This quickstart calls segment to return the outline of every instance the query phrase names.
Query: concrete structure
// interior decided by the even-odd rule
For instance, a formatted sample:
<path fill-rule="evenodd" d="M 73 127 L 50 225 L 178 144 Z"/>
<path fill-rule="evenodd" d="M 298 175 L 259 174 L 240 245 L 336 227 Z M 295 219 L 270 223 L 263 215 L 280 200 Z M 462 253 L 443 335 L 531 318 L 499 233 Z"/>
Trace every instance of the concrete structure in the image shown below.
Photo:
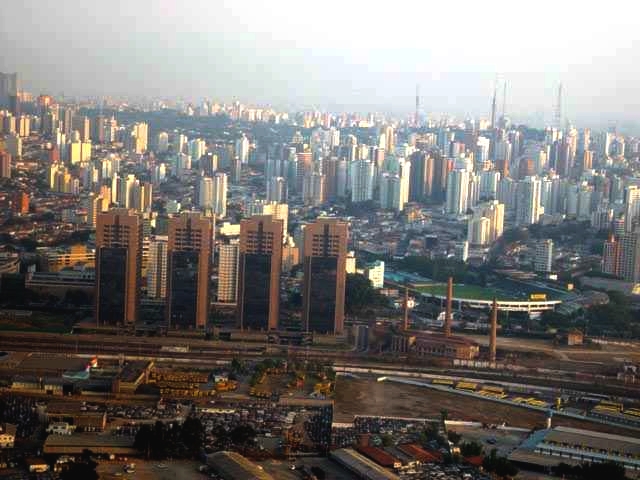
<path fill-rule="evenodd" d="M 141 282 L 142 242 L 142 219 L 133 210 L 117 208 L 97 215 L 96 241 L 96 321 L 98 325 L 128 323 L 135 323 L 138 318 Z"/>
<path fill-rule="evenodd" d="M 279 318 L 279 296 L 282 247 L 282 236 L 283 226 L 282 221 L 274 218 L 270 215 L 263 215 L 241 220 L 240 233 L 237 316 L 238 325 L 242 329 L 248 329 L 270 330 L 277 329 Z"/>
<path fill-rule="evenodd" d="M 346 265 L 348 234 L 348 224 L 337 219 L 319 218 L 313 223 L 307 225 L 304 231 L 304 257 L 303 264 L 304 272 L 302 323 L 306 331 L 337 334 L 342 333 L 344 324 L 344 311 L 346 276 Z"/>
<path fill-rule="evenodd" d="M 498 307 L 496 298 L 494 298 L 492 307 L 491 311 L 490 332 L 489 355 L 489 359 L 491 363 L 495 363 L 496 359 L 497 341 L 497 327 Z"/>
<path fill-rule="evenodd" d="M 170 218 L 169 223 L 168 248 L 168 278 L 166 319 L 170 326 L 180 328 L 203 328 L 207 324 L 209 304 L 209 283 L 211 263 L 213 232 L 212 219 L 197 212 L 184 212 L 179 216 Z"/>
<path fill-rule="evenodd" d="M 444 333 L 447 337 L 451 335 L 452 309 L 453 287 L 453 278 L 449 276 L 447 284 L 446 309 L 444 327 Z"/>

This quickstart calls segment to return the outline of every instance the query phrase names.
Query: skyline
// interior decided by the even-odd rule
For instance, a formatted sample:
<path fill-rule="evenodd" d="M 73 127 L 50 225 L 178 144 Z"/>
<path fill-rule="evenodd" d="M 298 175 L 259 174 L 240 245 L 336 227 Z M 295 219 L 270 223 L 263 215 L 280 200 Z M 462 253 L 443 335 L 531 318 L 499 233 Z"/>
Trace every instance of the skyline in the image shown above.
<path fill-rule="evenodd" d="M 565 118 L 579 125 L 634 127 L 633 112 L 640 107 L 640 73 L 625 61 L 638 51 L 640 35 L 632 29 L 632 20 L 622 15 L 602 17 L 586 4 L 579 11 L 544 0 L 524 17 L 509 13 L 496 2 L 480 5 L 463 1 L 457 17 L 444 5 L 414 6 L 402 1 L 389 10 L 385 4 L 324 2 L 322 9 L 306 13 L 289 0 L 269 7 L 251 1 L 208 3 L 195 0 L 177 5 L 167 1 L 126 5 L 122 1 L 88 6 L 74 0 L 59 8 L 41 1 L 33 0 L 5 7 L 0 24 L 0 71 L 19 71 L 26 91 L 78 97 L 112 96 L 236 100 L 288 109 L 314 108 L 345 111 L 386 111 L 401 115 L 413 113 L 416 83 L 420 85 L 422 113 L 488 117 L 496 77 L 508 81 L 507 112 L 515 121 L 541 126 L 552 122 L 558 83 L 563 83 Z M 26 17 L 38 28 L 23 28 Z"/>

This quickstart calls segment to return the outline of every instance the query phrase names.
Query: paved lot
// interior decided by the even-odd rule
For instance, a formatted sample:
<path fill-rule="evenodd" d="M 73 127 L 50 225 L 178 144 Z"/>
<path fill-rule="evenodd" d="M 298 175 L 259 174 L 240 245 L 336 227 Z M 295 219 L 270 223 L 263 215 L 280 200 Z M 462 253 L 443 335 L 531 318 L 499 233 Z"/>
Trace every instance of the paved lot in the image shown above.
<path fill-rule="evenodd" d="M 474 441 L 482 445 L 486 453 L 490 452 L 494 447 L 498 450 L 498 454 L 502 456 L 507 456 L 514 449 L 519 446 L 522 441 L 528 437 L 528 433 L 501 429 L 484 429 L 480 427 L 458 426 L 449 426 L 448 430 L 456 432 L 462 436 L 464 441 Z M 496 440 L 494 444 L 489 443 L 488 440 Z"/>
<path fill-rule="evenodd" d="M 146 462 L 136 459 L 134 461 L 136 465 L 136 472 L 132 474 L 127 474 L 123 472 L 123 468 L 124 462 L 116 463 L 104 463 L 100 464 L 97 470 L 101 480 L 120 479 L 137 480 L 203 480 L 209 477 L 198 472 L 197 469 L 201 463 L 189 461 Z M 167 468 L 158 468 L 158 465 L 165 465 Z"/>

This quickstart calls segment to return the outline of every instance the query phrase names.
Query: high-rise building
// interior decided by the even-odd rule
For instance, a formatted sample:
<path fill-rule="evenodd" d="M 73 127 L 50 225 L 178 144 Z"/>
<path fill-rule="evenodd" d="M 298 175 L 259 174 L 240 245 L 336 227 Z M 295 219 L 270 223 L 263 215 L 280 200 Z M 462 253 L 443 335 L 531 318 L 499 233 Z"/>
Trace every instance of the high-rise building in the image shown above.
<path fill-rule="evenodd" d="M 5 146 L 7 151 L 13 158 L 17 159 L 22 157 L 22 140 L 19 136 L 14 133 L 5 138 Z"/>
<path fill-rule="evenodd" d="M 380 177 L 380 206 L 384 209 L 390 209 L 400 211 L 405 207 L 401 197 L 401 179 L 399 175 L 387 172 L 384 172 Z"/>
<path fill-rule="evenodd" d="M 252 217 L 241 221 L 240 244 L 238 276 L 238 290 L 237 313 L 238 324 L 241 329 L 266 330 L 278 329 L 279 320 L 279 295 L 283 228 L 282 221 L 276 219 L 270 215 Z"/>
<path fill-rule="evenodd" d="M 375 173 L 375 166 L 373 162 L 369 160 L 356 160 L 350 164 L 351 194 L 351 198 L 353 203 L 368 201 L 373 199 L 373 192 Z"/>
<path fill-rule="evenodd" d="M 633 185 L 629 185 L 625 190 L 624 198 L 625 226 L 626 232 L 631 232 L 634 230 L 635 226 L 640 220 L 640 187 Z"/>
<path fill-rule="evenodd" d="M 259 200 L 248 203 L 247 208 L 248 217 L 259 215 L 270 215 L 282 222 L 283 228 L 283 241 L 287 235 L 288 226 L 289 206 L 285 203 L 272 202 Z"/>
<path fill-rule="evenodd" d="M 130 130 L 129 135 L 129 148 L 132 152 L 137 154 L 141 154 L 147 151 L 148 143 L 148 126 L 145 122 L 140 122 L 133 125 Z"/>
<path fill-rule="evenodd" d="M 344 311 L 346 276 L 346 265 L 348 234 L 348 223 L 335 219 L 319 218 L 314 223 L 308 224 L 304 230 L 304 258 L 303 305 L 302 318 L 303 328 L 307 331 L 336 334 L 342 333 L 344 325 Z"/>
<path fill-rule="evenodd" d="M 11 178 L 11 169 L 12 157 L 8 152 L 0 150 L 0 178 Z"/>
<path fill-rule="evenodd" d="M 200 212 L 182 212 L 180 215 L 169 219 L 168 252 L 168 278 L 166 319 L 171 327 L 180 328 L 203 328 L 207 325 L 209 302 L 209 283 L 211 264 L 213 229 L 212 218 L 203 216 Z"/>
<path fill-rule="evenodd" d="M 198 187 L 198 206 L 204 210 L 209 209 L 213 209 L 214 197 L 214 183 L 212 178 L 203 176 L 200 179 Z"/>
<path fill-rule="evenodd" d="M 602 272 L 621 277 L 624 281 L 636 283 L 640 282 L 640 232 L 633 232 L 631 233 L 624 233 L 618 237 L 610 236 L 609 240 L 604 243 L 602 262 Z"/>
<path fill-rule="evenodd" d="M 325 201 L 325 176 L 320 173 L 314 172 L 304 176 L 303 181 L 302 196 L 304 205 L 311 206 L 321 206 Z"/>
<path fill-rule="evenodd" d="M 168 252 L 168 236 L 164 235 L 157 235 L 151 239 L 149 246 L 149 259 L 147 267 L 147 297 L 154 299 L 165 299 L 167 292 L 167 274 Z"/>
<path fill-rule="evenodd" d="M 419 151 L 412 153 L 411 158 L 412 171 L 410 179 L 409 194 L 410 201 L 423 201 L 431 195 L 433 186 L 434 162 L 430 154 Z"/>
<path fill-rule="evenodd" d="M 164 132 L 159 132 L 156 137 L 156 149 L 157 153 L 165 153 L 168 151 L 169 147 L 169 138 L 168 133 L 163 131 Z"/>
<path fill-rule="evenodd" d="M 529 225 L 538 223 L 540 216 L 544 213 L 544 209 L 541 204 L 541 181 L 537 176 L 527 177 L 522 181 L 518 183 L 517 191 L 516 214 L 516 225 Z"/>
<path fill-rule="evenodd" d="M 468 220 L 468 244 L 476 246 L 487 246 L 490 242 L 490 220 L 483 216 L 479 217 L 475 216 Z"/>
<path fill-rule="evenodd" d="M 227 190 L 228 178 L 226 174 L 218 171 L 213 177 L 213 211 L 217 217 L 222 218 L 226 217 L 227 201 Z"/>
<path fill-rule="evenodd" d="M 235 304 L 237 300 L 238 278 L 239 244 L 236 242 L 232 243 L 220 244 L 219 249 L 218 276 L 217 301 L 223 303 L 231 303 Z"/>
<path fill-rule="evenodd" d="M 96 240 L 96 319 L 98 325 L 134 324 L 138 319 L 141 282 L 142 240 L 143 235 L 141 217 L 132 210 L 117 208 L 97 215 Z"/>
<path fill-rule="evenodd" d="M 248 139 L 244 133 L 243 133 L 240 138 L 236 140 L 235 147 L 235 154 L 239 159 L 241 164 L 247 164 L 249 159 L 249 155 L 250 143 Z"/>
<path fill-rule="evenodd" d="M 296 158 L 295 165 L 296 169 L 295 174 L 295 189 L 298 194 L 302 194 L 303 192 L 304 178 L 312 173 L 313 173 L 313 156 L 312 152 L 308 151 L 298 152 L 295 154 Z"/>
<path fill-rule="evenodd" d="M 446 213 L 454 215 L 462 215 L 466 213 L 468 208 L 468 194 L 470 175 L 466 169 L 457 169 L 450 172 L 447 180 L 446 199 Z"/>
<path fill-rule="evenodd" d="M 17 96 L 20 89 L 18 74 L 16 73 L 0 73 L 0 107 L 10 107 L 10 101 L 12 97 Z"/>
<path fill-rule="evenodd" d="M 90 120 L 88 117 L 79 115 L 73 117 L 72 124 L 72 129 L 78 132 L 80 137 L 80 142 L 89 142 L 91 134 L 90 124 Z"/>
<path fill-rule="evenodd" d="M 266 196 L 268 201 L 272 201 L 280 203 L 285 203 L 287 199 L 287 191 L 286 180 L 282 177 L 276 176 L 278 177 L 271 177 L 267 182 L 267 189 Z"/>
<path fill-rule="evenodd" d="M 545 239 L 536 243 L 535 251 L 534 264 L 534 270 L 537 272 L 541 272 L 548 273 L 552 271 L 553 253 L 553 240 L 549 239 Z"/>

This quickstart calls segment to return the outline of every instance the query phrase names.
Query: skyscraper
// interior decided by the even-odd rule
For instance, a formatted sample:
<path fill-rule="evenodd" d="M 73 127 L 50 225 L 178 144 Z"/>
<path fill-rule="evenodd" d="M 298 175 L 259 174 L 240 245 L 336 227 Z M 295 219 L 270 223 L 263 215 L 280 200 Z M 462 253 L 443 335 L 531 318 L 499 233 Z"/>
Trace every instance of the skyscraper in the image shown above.
<path fill-rule="evenodd" d="M 373 199 L 373 193 L 375 166 L 374 163 L 369 160 L 358 160 L 351 163 L 350 167 L 351 191 L 351 198 L 354 203 L 367 201 Z"/>
<path fill-rule="evenodd" d="M 304 273 L 302 324 L 306 331 L 336 334 L 342 333 L 344 325 L 344 311 L 346 276 L 346 265 L 348 234 L 348 223 L 336 219 L 320 218 L 313 223 L 307 225 L 304 231 L 304 259 L 303 263 Z"/>
<path fill-rule="evenodd" d="M 227 188 L 228 178 L 226 174 L 218 171 L 213 178 L 213 203 L 212 208 L 216 216 L 222 218 L 226 217 L 227 199 Z"/>
<path fill-rule="evenodd" d="M 171 327 L 182 328 L 202 328 L 206 326 L 208 316 L 209 298 L 209 282 L 211 263 L 213 228 L 211 218 L 205 217 L 200 212 L 183 212 L 178 216 L 170 218 L 169 223 L 168 248 L 168 277 L 166 318 Z"/>
<path fill-rule="evenodd" d="M 457 169 L 450 172 L 447 180 L 446 197 L 446 213 L 454 215 L 462 215 L 466 213 L 468 206 L 468 195 L 469 181 L 470 173 L 465 169 Z"/>
<path fill-rule="evenodd" d="M 199 182 L 198 189 L 198 206 L 202 209 L 213 209 L 214 199 L 214 186 L 213 179 L 209 177 L 201 177 Z"/>
<path fill-rule="evenodd" d="M 631 233 L 624 233 L 616 238 L 612 235 L 604 244 L 602 262 L 602 268 L 603 272 L 617 276 L 628 282 L 638 283 L 640 280 L 640 232 L 633 232 Z"/>
<path fill-rule="evenodd" d="M 268 201 L 274 201 L 280 203 L 286 202 L 287 198 L 287 190 L 286 181 L 283 177 L 277 176 L 268 179 L 267 184 L 267 189 L 266 196 Z"/>
<path fill-rule="evenodd" d="M 270 215 L 252 217 L 241 221 L 238 285 L 237 318 L 240 329 L 269 330 L 277 329 L 279 321 L 279 295 L 283 228 L 282 221 L 276 219 Z"/>
<path fill-rule="evenodd" d="M 18 95 L 17 94 L 20 89 L 18 75 L 17 73 L 0 73 L 0 106 L 10 108 L 11 98 Z"/>
<path fill-rule="evenodd" d="M 549 239 L 545 239 L 536 243 L 534 263 L 534 270 L 537 272 L 542 272 L 547 273 L 552 271 L 553 253 L 553 240 Z"/>
<path fill-rule="evenodd" d="M 236 303 L 237 299 L 238 279 L 239 244 L 237 242 L 231 243 L 221 244 L 219 248 L 218 277 L 217 301 L 223 303 Z"/>
<path fill-rule="evenodd" d="M 97 215 L 96 241 L 96 320 L 98 325 L 130 324 L 137 321 L 138 316 L 141 280 L 142 240 L 142 220 L 133 210 L 118 208 Z"/>
<path fill-rule="evenodd" d="M 11 178 L 11 163 L 12 157 L 8 152 L 0 150 L 0 178 Z"/>
<path fill-rule="evenodd" d="M 544 209 L 541 205 L 541 181 L 537 176 L 527 177 L 522 181 L 518 183 L 517 191 L 516 212 L 516 225 L 529 225 L 538 223 L 540 216 L 544 213 Z"/>
<path fill-rule="evenodd" d="M 157 235 L 150 241 L 149 248 L 149 260 L 147 268 L 147 297 L 154 299 L 166 299 L 167 288 L 168 236 L 164 235 Z"/>

